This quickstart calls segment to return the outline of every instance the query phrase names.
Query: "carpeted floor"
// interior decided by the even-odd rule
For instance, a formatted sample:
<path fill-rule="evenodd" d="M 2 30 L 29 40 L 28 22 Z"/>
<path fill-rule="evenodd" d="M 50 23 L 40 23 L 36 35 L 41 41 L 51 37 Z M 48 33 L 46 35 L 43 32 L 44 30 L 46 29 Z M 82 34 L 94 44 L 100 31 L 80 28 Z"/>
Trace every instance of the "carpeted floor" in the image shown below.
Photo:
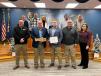
<path fill-rule="evenodd" d="M 90 61 L 89 64 L 89 68 L 87 69 L 82 69 L 82 67 L 78 67 L 77 65 L 77 69 L 73 69 L 71 66 L 66 68 L 64 68 L 64 67 L 60 70 L 57 69 L 57 65 L 54 67 L 50 68 L 47 66 L 51 63 L 50 62 L 49 60 L 45 60 L 45 64 L 46 64 L 44 69 L 38 68 L 39 69 L 34 69 L 33 60 L 31 60 L 33 59 L 29 60 L 29 63 L 30 69 L 28 69 L 24 68 L 23 61 L 20 62 L 21 66 L 21 67 L 16 70 L 13 70 L 14 65 L 15 67 L 15 62 L 14 61 L 4 62 L 0 62 L 0 76 L 101 76 L 101 63 L 99 62 Z M 79 64 L 79 62 L 81 61 L 77 60 L 77 64 Z"/>

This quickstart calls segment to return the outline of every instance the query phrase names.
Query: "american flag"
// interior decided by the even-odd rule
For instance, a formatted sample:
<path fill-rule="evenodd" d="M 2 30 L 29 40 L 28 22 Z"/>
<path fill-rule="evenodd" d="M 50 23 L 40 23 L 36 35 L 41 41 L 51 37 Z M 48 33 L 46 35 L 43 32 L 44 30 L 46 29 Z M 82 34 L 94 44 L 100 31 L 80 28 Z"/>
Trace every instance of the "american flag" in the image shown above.
<path fill-rule="evenodd" d="M 2 41 L 6 40 L 6 29 L 5 16 L 3 12 L 3 15 L 2 24 L 1 31 L 2 29 L 1 38 Z"/>

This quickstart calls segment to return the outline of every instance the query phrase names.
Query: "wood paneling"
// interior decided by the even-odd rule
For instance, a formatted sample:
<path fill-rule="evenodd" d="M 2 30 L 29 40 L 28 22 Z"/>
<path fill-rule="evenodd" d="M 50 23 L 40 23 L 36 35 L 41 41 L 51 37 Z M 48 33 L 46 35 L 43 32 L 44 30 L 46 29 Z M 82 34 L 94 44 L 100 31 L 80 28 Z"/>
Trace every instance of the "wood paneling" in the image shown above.
<path fill-rule="evenodd" d="M 0 59 L 1 59 L 5 58 L 3 59 L 8 58 L 15 58 L 11 56 L 10 45 L 9 44 L 5 44 L 5 46 L 2 44 L 0 44 Z M 32 53 L 34 53 L 32 49 L 33 48 L 32 45 L 32 41 L 31 36 L 28 40 L 27 48 L 28 50 L 29 58 L 33 58 L 34 54 Z M 51 48 L 48 44 L 47 42 L 47 47 L 45 49 L 45 58 L 50 58 L 50 56 Z M 90 42 L 91 46 L 89 50 L 89 54 L 91 59 L 93 59 L 93 52 L 91 50 L 93 46 L 93 36 L 91 36 L 91 44 Z M 77 45 L 76 50 L 76 57 L 80 59 L 80 50 L 79 45 Z M 64 47 L 65 46 L 61 45 L 62 51 L 61 51 L 64 58 Z"/>

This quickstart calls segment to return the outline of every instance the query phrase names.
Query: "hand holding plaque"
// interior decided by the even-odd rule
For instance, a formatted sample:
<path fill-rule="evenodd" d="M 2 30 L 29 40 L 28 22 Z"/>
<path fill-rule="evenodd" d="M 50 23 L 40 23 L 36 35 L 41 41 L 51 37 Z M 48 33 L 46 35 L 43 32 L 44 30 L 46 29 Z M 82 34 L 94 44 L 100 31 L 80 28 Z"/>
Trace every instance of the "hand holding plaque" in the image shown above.
<path fill-rule="evenodd" d="M 41 37 L 40 40 L 40 42 L 45 42 L 46 40 L 46 38 Z"/>
<path fill-rule="evenodd" d="M 42 38 L 35 38 L 35 41 L 44 42 L 46 41 L 46 38 L 40 37 Z"/>

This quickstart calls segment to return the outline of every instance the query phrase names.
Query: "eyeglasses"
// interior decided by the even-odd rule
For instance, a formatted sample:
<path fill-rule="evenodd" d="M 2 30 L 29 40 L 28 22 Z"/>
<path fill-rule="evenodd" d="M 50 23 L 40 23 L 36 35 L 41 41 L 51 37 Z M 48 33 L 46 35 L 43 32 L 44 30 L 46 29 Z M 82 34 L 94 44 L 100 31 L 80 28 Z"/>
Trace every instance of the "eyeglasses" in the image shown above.
<path fill-rule="evenodd" d="M 84 27 L 88 27 L 86 26 L 81 26 Z"/>

